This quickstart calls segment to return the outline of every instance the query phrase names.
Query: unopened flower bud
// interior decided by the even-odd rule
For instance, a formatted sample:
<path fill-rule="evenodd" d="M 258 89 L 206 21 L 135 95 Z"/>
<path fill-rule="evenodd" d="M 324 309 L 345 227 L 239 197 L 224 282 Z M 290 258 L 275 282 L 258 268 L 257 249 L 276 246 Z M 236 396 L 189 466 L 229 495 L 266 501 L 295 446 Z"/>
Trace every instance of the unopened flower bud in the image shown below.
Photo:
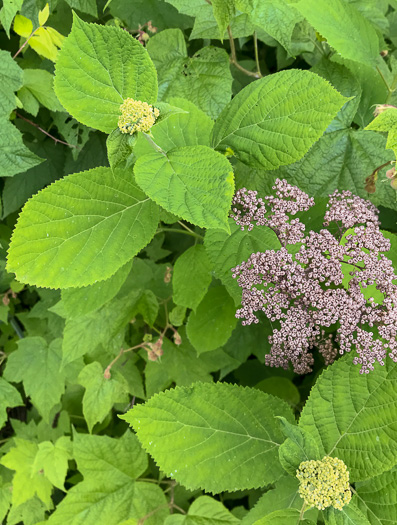
<path fill-rule="evenodd" d="M 172 268 L 169 266 L 167 266 L 166 271 L 164 277 L 164 283 L 169 283 L 171 280 Z"/>
<path fill-rule="evenodd" d="M 396 109 L 396 107 L 392 105 L 386 104 L 377 104 L 374 111 L 374 117 L 376 117 L 387 110 L 392 108 Z"/>
<path fill-rule="evenodd" d="M 106 380 L 112 379 L 111 378 L 111 374 L 110 369 L 106 368 L 103 375 Z"/>
<path fill-rule="evenodd" d="M 180 334 L 176 331 L 175 331 L 173 336 L 174 342 L 176 345 L 180 345 L 182 344 L 182 340 Z"/>

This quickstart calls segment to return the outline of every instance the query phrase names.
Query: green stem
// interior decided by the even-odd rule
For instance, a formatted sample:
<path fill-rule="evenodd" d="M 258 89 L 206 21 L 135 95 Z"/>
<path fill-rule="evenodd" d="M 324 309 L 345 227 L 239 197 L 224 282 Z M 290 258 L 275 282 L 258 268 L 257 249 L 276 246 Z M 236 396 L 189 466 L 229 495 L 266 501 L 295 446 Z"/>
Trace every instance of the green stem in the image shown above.
<path fill-rule="evenodd" d="M 157 230 L 156 234 L 163 232 L 171 232 L 189 235 L 204 241 L 204 237 L 192 231 L 182 230 L 174 228 L 159 228 L 161 229 Z"/>
<path fill-rule="evenodd" d="M 260 77 L 262 77 L 259 61 L 258 47 L 257 34 L 255 30 L 253 35 L 254 39 L 254 44 L 255 60 L 256 64 L 257 72 Z"/>
<path fill-rule="evenodd" d="M 159 152 L 166 157 L 167 157 L 167 155 L 165 151 L 159 146 L 155 143 L 153 139 L 147 133 L 143 132 L 141 132 L 154 149 Z"/>
<path fill-rule="evenodd" d="M 378 72 L 378 73 L 382 79 L 388 91 L 388 98 L 389 98 L 393 91 L 392 91 L 387 82 L 379 67 L 377 65 L 376 68 Z"/>

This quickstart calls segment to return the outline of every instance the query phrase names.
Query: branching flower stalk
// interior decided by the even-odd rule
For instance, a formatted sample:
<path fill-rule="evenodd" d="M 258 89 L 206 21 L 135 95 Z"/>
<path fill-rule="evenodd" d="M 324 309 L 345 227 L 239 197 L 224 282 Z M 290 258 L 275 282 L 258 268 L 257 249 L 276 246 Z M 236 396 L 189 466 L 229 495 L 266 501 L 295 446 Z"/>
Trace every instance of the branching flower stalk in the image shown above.
<path fill-rule="evenodd" d="M 255 192 L 242 189 L 235 194 L 231 216 L 241 228 L 250 230 L 255 226 L 267 226 L 275 232 L 282 248 L 252 254 L 249 259 L 231 270 L 242 290 L 242 308 L 237 310 L 236 317 L 242 319 L 243 326 L 259 322 L 256 312 L 263 312 L 272 323 L 279 323 L 269 338 L 272 350 L 266 357 L 266 365 L 287 368 L 291 362 L 295 372 L 301 374 L 310 373 L 314 360 L 311 349 L 317 347 L 327 364 L 333 363 L 337 355 L 355 350 L 354 364 L 361 365 L 360 373 L 369 373 L 377 362 L 383 365 L 387 354 L 397 363 L 397 287 L 392 262 L 382 253 L 390 250 L 390 241 L 383 236 L 379 228 L 378 211 L 372 204 L 346 191 L 335 191 L 330 197 L 323 223 L 324 228 L 318 232 L 312 231 L 305 235 L 305 225 L 297 218 L 290 217 L 313 206 L 315 202 L 302 191 L 283 180 L 277 180 L 274 187 L 275 195 L 260 199 Z M 333 222 L 339 232 L 335 235 L 327 229 Z M 370 296 L 368 287 L 377 292 L 377 300 Z"/>

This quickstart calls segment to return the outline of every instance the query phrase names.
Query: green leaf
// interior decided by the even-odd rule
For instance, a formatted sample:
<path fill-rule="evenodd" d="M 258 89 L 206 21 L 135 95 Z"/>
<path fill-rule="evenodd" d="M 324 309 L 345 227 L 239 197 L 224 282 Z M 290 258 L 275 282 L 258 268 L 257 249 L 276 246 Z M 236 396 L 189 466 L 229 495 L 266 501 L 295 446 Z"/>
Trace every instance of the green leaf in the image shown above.
<path fill-rule="evenodd" d="M 101 280 L 106 280 L 150 242 L 158 225 L 159 212 L 157 206 L 147 198 L 137 186 L 129 172 L 119 170 L 113 171 L 109 168 L 96 168 L 89 171 L 74 174 L 56 182 L 36 195 L 25 205 L 13 234 L 9 250 L 8 270 L 15 273 L 19 281 L 46 287 L 65 288 L 86 286 Z"/>
<path fill-rule="evenodd" d="M 53 340 L 49 346 L 44 339 L 40 337 L 27 337 L 18 341 L 18 349 L 9 355 L 4 373 L 4 377 L 9 381 L 16 382 L 23 382 L 24 387 L 26 394 L 30 396 L 33 403 L 45 420 L 48 422 L 51 410 L 60 400 L 65 388 L 65 377 L 64 373 L 60 371 L 61 357 L 61 339 Z"/>
<path fill-rule="evenodd" d="M 78 469 L 84 477 L 84 480 L 71 488 L 64 499 L 57 506 L 55 511 L 48 520 L 48 525 L 63 525 L 67 523 L 83 523 L 87 525 L 95 525 L 103 522 L 109 525 L 119 525 L 123 520 L 133 519 L 137 521 L 156 509 L 160 507 L 152 518 L 145 520 L 148 525 L 156 525 L 164 522 L 169 513 L 163 491 L 155 484 L 134 481 L 147 469 L 148 464 L 146 455 L 142 450 L 136 438 L 131 432 L 127 432 L 122 437 L 117 439 L 106 436 L 94 436 L 74 433 L 73 455 L 77 463 Z"/>
<path fill-rule="evenodd" d="M 325 522 L 326 525 L 370 525 L 370 522 L 364 515 L 357 507 L 354 501 L 344 506 L 341 510 L 329 507 L 323 511 Z"/>
<path fill-rule="evenodd" d="M 47 71 L 38 69 L 23 69 L 23 86 L 17 93 L 23 104 L 25 92 L 28 92 L 32 96 L 43 106 L 53 111 L 64 111 L 55 94 L 53 86 L 54 76 Z"/>
<path fill-rule="evenodd" d="M 1 458 L 0 463 L 8 468 L 16 471 L 13 477 L 13 481 L 12 502 L 14 506 L 20 505 L 32 498 L 36 494 L 48 509 L 52 506 L 51 497 L 52 485 L 48 479 L 39 471 L 33 468 L 36 455 L 39 449 L 37 444 L 26 440 L 15 437 L 14 439 L 15 447 L 12 448 Z"/>
<path fill-rule="evenodd" d="M 169 516 L 163 525 L 231 525 L 241 523 L 239 519 L 234 516 L 225 507 L 222 503 L 208 496 L 201 496 L 194 500 L 185 516 L 177 515 Z"/>
<path fill-rule="evenodd" d="M 235 13 L 235 0 L 212 0 L 211 4 L 213 9 L 214 16 L 217 22 L 222 42 L 223 40 L 222 35 L 224 34 L 226 29 L 229 24 Z"/>
<path fill-rule="evenodd" d="M 96 18 L 98 17 L 97 7 L 96 2 L 96 0 L 66 0 L 67 4 L 73 9 L 75 9 L 83 13 L 86 13 Z"/>
<path fill-rule="evenodd" d="M 157 92 L 157 79 L 154 67 L 144 47 L 127 32 L 115 27 L 88 24 L 74 15 L 72 31 L 63 44 L 57 58 L 55 80 L 55 91 L 61 103 L 75 119 L 86 125 L 110 134 L 117 126 L 121 103 L 128 97 L 152 103 L 156 102 Z"/>
<path fill-rule="evenodd" d="M 213 350 L 220 347 L 227 342 L 231 334 L 237 323 L 235 306 L 233 300 L 228 293 L 224 286 L 215 286 L 210 288 L 198 306 L 196 311 L 192 311 L 189 317 L 187 325 L 187 334 L 190 341 L 199 354 Z"/>
<path fill-rule="evenodd" d="M 365 18 L 361 14 L 354 6 L 342 0 L 333 0 L 331 3 L 326 0 L 301 0 L 293 5 L 308 21 L 327 41 L 339 54 L 348 59 L 365 64 L 375 65 L 376 59 L 379 52 L 379 40 L 375 29 L 371 23 Z"/>
<path fill-rule="evenodd" d="M 83 399 L 83 413 L 88 425 L 89 432 L 91 433 L 93 428 L 96 423 L 101 423 L 109 413 L 115 403 L 122 402 L 128 402 L 128 385 L 125 379 L 119 374 L 113 372 L 108 380 L 104 376 L 104 370 L 100 363 L 96 361 L 84 367 L 79 374 L 78 381 L 86 390 Z"/>
<path fill-rule="evenodd" d="M 13 59 L 8 51 L 0 50 L 0 80 L 2 87 L 0 95 L 0 118 L 4 117 L 8 118 L 11 112 L 16 106 L 16 99 L 15 92 L 22 86 L 23 80 L 23 71 Z M 5 7 L 4 5 L 0 14 L 0 20 L 1 18 L 1 13 L 4 11 Z"/>
<path fill-rule="evenodd" d="M 67 113 L 58 111 L 51 114 L 54 122 L 54 123 L 57 128 L 59 133 L 67 143 L 73 146 L 71 149 L 73 160 L 76 160 L 81 153 L 83 157 L 87 150 L 83 150 L 88 141 L 90 134 L 93 130 L 81 124 L 74 119 Z M 96 165 L 102 164 L 100 163 Z"/>
<path fill-rule="evenodd" d="M 107 139 L 106 145 L 107 147 L 107 152 L 109 163 L 112 169 L 118 168 L 127 169 L 131 167 L 134 161 L 133 147 L 136 141 L 136 136 L 123 133 L 117 128 L 111 132 Z"/>
<path fill-rule="evenodd" d="M 274 482 L 281 475 L 282 470 L 277 457 L 277 447 L 284 440 L 273 416 L 283 415 L 293 422 L 293 415 L 286 403 L 254 389 L 248 389 L 225 383 L 197 383 L 189 387 L 179 387 L 154 396 L 146 404 L 136 406 L 125 415 L 120 417 L 132 425 L 144 447 L 153 457 L 163 471 L 189 489 L 201 488 L 213 493 L 258 487 Z M 261 468 L 256 468 L 259 463 Z"/>
<path fill-rule="evenodd" d="M 313 521 L 306 519 L 300 519 L 300 511 L 296 509 L 284 509 L 275 511 L 261 519 L 260 519 L 252 525 L 295 525 L 298 523 L 304 525 L 314 525 Z"/>
<path fill-rule="evenodd" d="M 397 155 L 397 108 L 388 108 L 377 116 L 365 129 L 368 130 L 383 132 L 387 132 L 388 134 L 386 145 L 386 149 L 391 149 L 396 157 Z"/>
<path fill-rule="evenodd" d="M 320 456 L 319 448 L 314 438 L 307 432 L 295 425 L 293 425 L 283 418 L 279 418 L 282 430 L 287 439 L 284 442 L 279 449 L 279 456 L 280 462 L 288 474 L 295 476 L 300 463 L 304 461 L 321 459 Z"/>
<path fill-rule="evenodd" d="M 229 235 L 223 231 L 214 229 L 206 232 L 204 244 L 212 265 L 216 277 L 220 279 L 234 300 L 236 305 L 241 304 L 241 289 L 238 285 L 237 281 L 232 276 L 232 269 L 242 262 L 248 259 L 252 253 L 260 251 L 263 252 L 270 249 L 278 249 L 280 244 L 275 233 L 267 227 L 257 227 L 249 232 L 246 228 L 243 232 L 233 219 L 229 219 L 229 223 L 231 234 Z"/>
<path fill-rule="evenodd" d="M 173 96 L 185 98 L 197 105 L 204 112 L 212 118 L 216 118 L 229 101 L 231 96 L 231 90 L 232 78 L 229 65 L 229 58 L 225 50 L 217 47 L 207 46 L 197 51 L 191 59 L 187 55 L 187 49 L 182 31 L 178 29 L 166 29 L 150 39 L 148 43 L 148 51 L 157 69 L 159 81 L 159 99 L 167 101 Z"/>
<path fill-rule="evenodd" d="M 234 181 L 232 168 L 228 160 L 222 155 L 205 146 L 188 146 L 180 148 L 176 148 L 166 153 L 157 151 L 140 157 L 135 164 L 134 173 L 137 182 L 145 193 L 153 200 L 168 211 L 198 226 L 209 228 L 222 228 L 228 231 L 227 218 L 234 190 Z"/>
<path fill-rule="evenodd" d="M 100 281 L 90 286 L 81 288 L 71 288 L 62 290 L 62 301 L 66 314 L 69 319 L 79 318 L 97 310 L 105 304 L 112 300 L 117 294 L 125 281 L 131 269 L 133 261 L 131 260 L 119 269 L 115 274 L 105 281 Z"/>
<path fill-rule="evenodd" d="M 32 469 L 38 472 L 43 471 L 48 480 L 56 487 L 63 491 L 65 491 L 64 483 L 68 468 L 68 460 L 72 458 L 70 452 L 70 438 L 65 436 L 61 436 L 54 445 L 51 441 L 46 441 L 39 443 L 37 453 L 33 464 Z"/>
<path fill-rule="evenodd" d="M 184 306 L 195 310 L 205 295 L 212 280 L 211 265 L 207 254 L 203 245 L 198 244 L 187 249 L 177 260 L 174 267 L 172 280 L 173 288 L 173 300 L 175 304 Z"/>
<path fill-rule="evenodd" d="M 5 117 L 0 117 L 0 169 L 2 177 L 11 177 L 27 170 L 42 163 L 44 159 L 42 159 L 36 155 L 25 146 L 22 140 L 22 135 L 14 125 Z"/>
<path fill-rule="evenodd" d="M 212 143 L 214 147 L 224 151 L 230 147 L 238 159 L 250 166 L 268 169 L 275 169 L 283 165 L 290 164 L 300 159 L 322 134 L 346 101 L 327 81 L 308 71 L 290 70 L 274 74 L 252 83 L 240 91 L 221 113 L 213 129 Z"/>
<path fill-rule="evenodd" d="M 7 34 L 8 38 L 10 38 L 10 28 L 13 20 L 17 12 L 21 9 L 24 0 L 3 0 L 3 5 L 0 11 L 0 21 Z"/>
<path fill-rule="evenodd" d="M 384 472 L 384 473 L 365 482 L 357 483 L 355 487 L 358 496 L 354 501 L 358 507 L 368 519 L 371 524 L 376 525 L 386 525 L 397 522 L 397 470 Z"/>
<path fill-rule="evenodd" d="M 24 404 L 21 396 L 17 389 L 13 385 L 9 384 L 6 380 L 0 377 L 0 430 L 4 424 L 7 420 L 7 408 L 21 406 Z"/>
<path fill-rule="evenodd" d="M 152 290 L 148 289 L 143 291 L 135 305 L 133 312 L 133 316 L 140 314 L 145 322 L 149 327 L 153 327 L 159 312 L 159 303 L 155 295 Z"/>
<path fill-rule="evenodd" d="M 36 496 L 28 500 L 22 504 L 17 506 L 13 505 L 7 517 L 7 525 L 17 525 L 21 523 L 25 525 L 41 525 L 45 518 L 46 507 L 40 499 Z"/>
<path fill-rule="evenodd" d="M 374 372 L 367 375 L 360 375 L 358 367 L 352 365 L 353 356 L 349 355 L 337 361 L 322 373 L 312 390 L 301 415 L 299 426 L 315 438 L 322 454 L 342 459 L 348 467 L 351 482 L 364 480 L 388 470 L 396 463 L 397 451 L 397 430 L 395 426 L 397 415 L 397 365 L 388 357 L 384 366 L 376 365 Z"/>
<path fill-rule="evenodd" d="M 262 380 L 254 386 L 256 388 L 274 396 L 279 397 L 289 403 L 294 407 L 298 405 L 300 401 L 300 395 L 299 391 L 292 381 L 287 378 L 281 377 L 269 377 Z"/>

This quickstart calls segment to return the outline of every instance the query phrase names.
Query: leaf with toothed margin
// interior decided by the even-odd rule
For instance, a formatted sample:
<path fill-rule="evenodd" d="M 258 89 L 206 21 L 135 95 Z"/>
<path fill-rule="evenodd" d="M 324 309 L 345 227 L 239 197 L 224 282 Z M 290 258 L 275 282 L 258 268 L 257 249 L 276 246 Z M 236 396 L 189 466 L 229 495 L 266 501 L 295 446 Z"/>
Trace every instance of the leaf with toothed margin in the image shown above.
<path fill-rule="evenodd" d="M 293 423 L 294 418 L 291 410 L 286 402 L 258 390 L 224 383 L 196 383 L 189 387 L 178 387 L 156 395 L 144 404 L 138 405 L 121 417 L 133 427 L 145 449 L 151 454 L 161 470 L 189 489 L 203 489 L 212 493 L 241 490 L 261 487 L 274 482 L 284 473 L 278 458 L 278 447 L 285 440 L 275 416 L 280 414 Z"/>
<path fill-rule="evenodd" d="M 13 234 L 9 250 L 7 267 L 9 272 L 14 272 L 19 281 L 43 287 L 58 288 L 83 287 L 110 278 L 117 270 L 133 257 L 150 242 L 154 235 L 159 221 L 159 208 L 138 188 L 130 172 L 101 167 L 84 172 L 73 174 L 52 184 L 30 199 L 22 210 Z"/>
<path fill-rule="evenodd" d="M 74 13 L 72 31 L 63 43 L 56 62 L 54 87 L 57 97 L 68 112 L 81 123 L 110 134 L 117 126 L 120 113 L 120 106 L 125 98 L 131 98 L 151 103 L 157 102 L 157 75 L 153 64 L 145 48 L 126 31 L 115 27 L 85 23 Z"/>

